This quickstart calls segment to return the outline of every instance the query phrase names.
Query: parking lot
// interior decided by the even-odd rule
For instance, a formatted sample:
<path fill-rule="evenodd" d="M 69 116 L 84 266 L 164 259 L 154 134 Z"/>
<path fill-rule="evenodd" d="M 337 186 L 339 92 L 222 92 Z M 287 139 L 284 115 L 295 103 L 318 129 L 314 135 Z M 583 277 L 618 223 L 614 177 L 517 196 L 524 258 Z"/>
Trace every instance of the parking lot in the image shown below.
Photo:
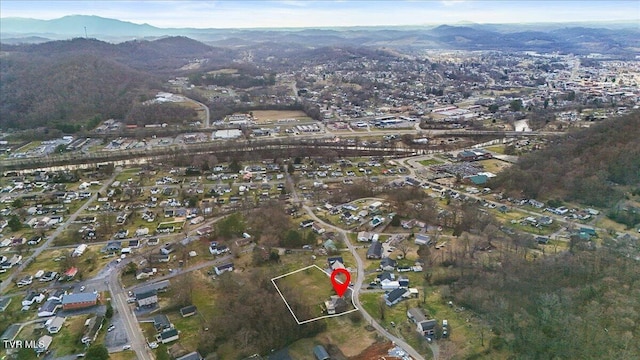
<path fill-rule="evenodd" d="M 120 314 L 116 311 L 114 311 L 114 314 L 110 321 L 105 322 L 104 327 L 104 331 L 107 331 L 105 341 L 105 346 L 109 349 L 109 353 L 110 352 L 122 351 L 122 346 L 128 343 L 128 339 L 126 334 L 125 325 Z M 111 325 L 115 326 L 112 331 L 108 331 L 108 330 Z"/>

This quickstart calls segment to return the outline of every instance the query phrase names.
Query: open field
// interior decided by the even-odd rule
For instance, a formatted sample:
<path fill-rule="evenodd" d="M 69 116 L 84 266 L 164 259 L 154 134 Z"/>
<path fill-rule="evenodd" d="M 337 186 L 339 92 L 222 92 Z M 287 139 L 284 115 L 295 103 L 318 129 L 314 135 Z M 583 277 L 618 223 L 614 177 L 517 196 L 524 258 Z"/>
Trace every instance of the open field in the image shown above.
<path fill-rule="evenodd" d="M 311 120 L 303 111 L 291 110 L 257 110 L 253 111 L 253 115 L 257 123 L 263 123 L 272 122 L 283 119 Z"/>
<path fill-rule="evenodd" d="M 420 164 L 424 166 L 428 166 L 437 165 L 443 164 L 444 162 L 439 160 L 433 159 L 425 159 L 427 160 L 423 160 L 419 161 Z"/>
<path fill-rule="evenodd" d="M 237 69 L 229 68 L 223 68 L 225 69 L 220 69 L 207 72 L 207 74 L 213 75 L 228 74 L 234 74 L 238 73 L 238 71 Z"/>
<path fill-rule="evenodd" d="M 508 163 L 501 160 L 496 159 L 492 159 L 490 160 L 484 160 L 478 161 L 484 168 L 484 170 L 492 173 L 497 174 L 506 168 L 512 165 Z"/>
<path fill-rule="evenodd" d="M 329 276 L 321 270 L 315 267 L 310 268 L 273 280 L 286 299 L 295 298 L 301 303 L 309 307 L 313 314 L 308 318 L 300 318 L 300 314 L 295 314 L 299 321 L 304 321 L 309 320 L 326 315 L 324 308 L 324 301 L 328 300 L 330 296 L 335 294 Z M 352 310 L 353 306 L 347 301 L 348 306 L 347 311 Z"/>
<path fill-rule="evenodd" d="M 65 323 L 61 331 L 57 334 L 53 336 L 53 341 L 51 345 L 51 348 L 56 350 L 56 356 L 62 356 L 80 353 L 84 351 L 84 345 L 80 342 L 83 332 L 84 324 L 88 316 L 84 315 L 71 317 L 66 319 Z"/>

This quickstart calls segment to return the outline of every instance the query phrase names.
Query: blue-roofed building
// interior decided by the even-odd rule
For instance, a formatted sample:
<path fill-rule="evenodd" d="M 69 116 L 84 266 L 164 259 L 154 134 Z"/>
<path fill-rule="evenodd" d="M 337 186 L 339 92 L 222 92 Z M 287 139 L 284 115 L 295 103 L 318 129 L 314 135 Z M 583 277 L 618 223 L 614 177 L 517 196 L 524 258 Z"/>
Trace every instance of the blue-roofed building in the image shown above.
<path fill-rule="evenodd" d="M 317 360 L 328 360 L 331 358 L 330 357 L 326 349 L 322 345 L 318 345 L 314 347 L 313 350 L 314 355 Z"/>

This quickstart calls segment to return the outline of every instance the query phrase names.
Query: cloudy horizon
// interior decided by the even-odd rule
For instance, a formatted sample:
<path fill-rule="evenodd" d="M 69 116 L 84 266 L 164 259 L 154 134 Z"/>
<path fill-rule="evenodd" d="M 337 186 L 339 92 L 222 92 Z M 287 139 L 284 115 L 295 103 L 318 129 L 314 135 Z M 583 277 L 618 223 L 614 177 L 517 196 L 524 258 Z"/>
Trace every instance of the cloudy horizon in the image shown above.
<path fill-rule="evenodd" d="M 437 24 L 452 24 L 465 22 L 482 23 L 543 23 L 618 21 L 640 21 L 640 1 L 506 1 L 484 0 L 454 0 L 440 1 L 430 0 L 382 1 L 342 1 L 338 0 L 310 1 L 126 1 L 26 1 L 4 0 L 0 2 L 1 18 L 18 17 L 48 20 L 70 15 L 93 15 L 163 28 L 265 28 L 310 27 L 373 26 L 413 26 Z"/>

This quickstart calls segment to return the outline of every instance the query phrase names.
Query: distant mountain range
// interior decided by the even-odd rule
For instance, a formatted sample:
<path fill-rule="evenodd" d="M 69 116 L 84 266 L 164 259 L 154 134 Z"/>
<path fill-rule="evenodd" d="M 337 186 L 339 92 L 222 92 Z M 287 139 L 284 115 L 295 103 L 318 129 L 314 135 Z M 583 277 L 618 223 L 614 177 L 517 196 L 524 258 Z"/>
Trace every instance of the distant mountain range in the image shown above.
<path fill-rule="evenodd" d="M 229 47 L 250 46 L 268 42 L 296 44 L 308 47 L 343 46 L 392 47 L 406 49 L 440 49 L 560 52 L 581 54 L 600 53 L 621 56 L 636 56 L 640 51 L 640 28 L 637 23 L 629 22 L 520 24 L 476 24 L 428 26 L 392 27 L 358 27 L 336 28 L 230 29 L 161 28 L 145 24 L 139 24 L 94 16 L 74 15 L 51 20 L 41 20 L 21 18 L 2 18 L 2 30 L 0 37 L 1 44 L 36 43 L 80 37 L 88 37 L 116 43 L 136 39 L 151 40 L 169 36 L 185 36 L 214 46 Z"/>

